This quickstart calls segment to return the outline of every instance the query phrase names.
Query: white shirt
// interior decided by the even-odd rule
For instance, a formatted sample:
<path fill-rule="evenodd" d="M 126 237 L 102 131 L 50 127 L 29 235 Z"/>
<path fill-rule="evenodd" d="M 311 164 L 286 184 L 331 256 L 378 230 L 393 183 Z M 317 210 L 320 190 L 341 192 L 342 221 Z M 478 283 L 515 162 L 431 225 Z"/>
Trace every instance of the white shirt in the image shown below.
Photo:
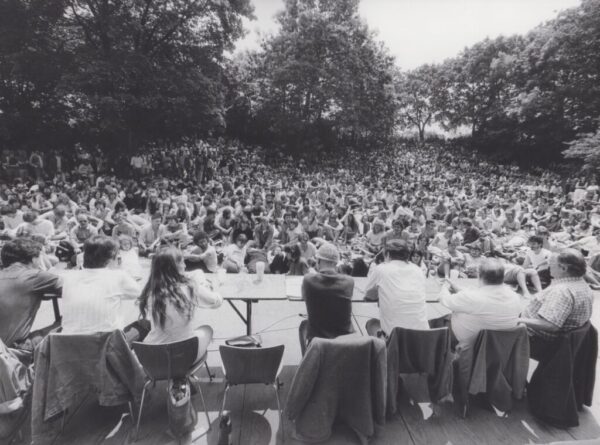
<path fill-rule="evenodd" d="M 63 314 L 62 322 L 63 332 L 68 333 L 84 333 L 105 332 L 123 328 L 130 322 L 135 320 L 124 320 L 122 306 L 122 299 L 134 299 L 140 296 L 141 287 L 132 277 L 122 270 L 101 268 L 97 269 L 86 269 L 70 272 L 64 275 L 61 307 Z"/>
<path fill-rule="evenodd" d="M 244 261 L 246 253 L 246 249 L 244 245 L 241 249 L 237 244 L 233 243 L 224 248 L 223 252 L 225 260 L 229 260 L 233 262 L 242 268 L 244 265 Z"/>
<path fill-rule="evenodd" d="M 44 219 L 38 218 L 34 223 L 30 223 L 24 222 L 18 226 L 16 230 L 16 234 L 19 235 L 23 231 L 29 231 L 33 234 L 43 236 L 44 238 L 48 238 L 54 235 L 54 225 L 51 221 Z"/>
<path fill-rule="evenodd" d="M 473 346 L 480 331 L 484 329 L 499 330 L 512 328 L 517 325 L 518 317 L 524 308 L 519 295 L 504 285 L 482 285 L 481 287 L 463 290 L 455 294 L 449 294 L 448 288 L 444 286 L 440 295 L 442 304 L 452 310 L 451 324 L 453 332 L 459 343 L 456 348 L 467 349 Z"/>
<path fill-rule="evenodd" d="M 381 264 L 373 268 L 369 276 L 366 288 L 367 292 L 376 287 L 378 288 L 380 317 L 381 325 L 384 332 L 389 335 L 394 327 L 425 330 L 429 328 L 426 305 L 426 295 L 425 276 L 422 270 L 414 264 L 396 260 Z"/>
<path fill-rule="evenodd" d="M 543 248 L 537 254 L 530 249 L 529 250 L 526 255 L 530 262 L 532 268 L 537 269 L 540 265 L 545 265 L 546 268 L 549 267 L 549 261 L 552 254 L 549 250 Z"/>
<path fill-rule="evenodd" d="M 9 217 L 8 215 L 4 215 L 2 218 L 4 223 L 5 229 L 12 230 L 18 229 L 16 228 L 23 223 L 23 213 L 21 210 L 17 210 L 14 217 Z"/>
<path fill-rule="evenodd" d="M 155 323 L 152 315 L 153 300 L 151 296 L 148 301 L 147 311 L 148 313 L 147 317 L 151 325 L 151 329 L 148 335 L 144 340 L 145 343 L 155 344 L 159 344 L 184 340 L 196 335 L 195 328 L 202 324 L 197 317 L 198 313 L 197 309 L 200 308 L 212 309 L 217 308 L 222 304 L 223 300 L 220 294 L 211 290 L 210 285 L 204 274 L 201 270 L 196 270 L 185 274 L 191 281 L 193 295 L 189 294 L 190 290 L 185 287 L 184 292 L 193 300 L 192 318 L 188 319 L 185 315 L 178 311 L 171 300 L 167 300 L 165 307 L 165 325 L 161 327 L 160 324 Z"/>

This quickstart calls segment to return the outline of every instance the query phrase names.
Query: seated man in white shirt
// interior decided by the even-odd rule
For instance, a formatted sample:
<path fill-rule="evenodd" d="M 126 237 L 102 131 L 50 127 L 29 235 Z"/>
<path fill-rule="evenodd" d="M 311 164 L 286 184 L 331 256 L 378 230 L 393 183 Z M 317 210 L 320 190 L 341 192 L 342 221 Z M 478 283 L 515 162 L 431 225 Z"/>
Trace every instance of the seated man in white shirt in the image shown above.
<path fill-rule="evenodd" d="M 139 297 L 141 292 L 141 286 L 130 276 L 122 270 L 118 269 L 119 243 L 112 238 L 101 235 L 97 235 L 87 239 L 84 245 L 83 269 L 78 271 L 71 271 L 64 275 L 62 298 L 61 304 L 63 313 L 62 326 L 64 333 L 88 333 L 112 331 L 116 329 L 122 329 L 130 322 L 136 319 L 137 315 L 133 303 L 129 312 L 123 300 L 133 300 Z M 127 319 L 127 313 L 132 316 Z"/>
<path fill-rule="evenodd" d="M 446 284 L 442 289 L 441 296 L 441 303 L 452 311 L 452 317 L 451 324 L 454 335 L 458 341 L 457 351 L 465 351 L 472 348 L 480 331 L 486 329 L 497 330 L 508 329 L 516 326 L 521 312 L 523 308 L 523 304 L 519 295 L 504 284 L 504 265 L 498 259 L 486 259 L 479 265 L 479 274 L 480 286 L 475 288 L 462 290 L 450 281 L 446 280 Z"/>
<path fill-rule="evenodd" d="M 410 329 L 425 330 L 429 329 L 426 305 L 426 298 L 425 275 L 421 268 L 410 261 L 411 250 L 406 242 L 402 240 L 391 240 L 385 246 L 385 262 L 376 266 L 370 273 L 366 287 L 366 299 L 379 299 L 380 323 L 368 323 L 367 330 L 370 335 L 377 335 L 378 331 L 382 331 L 384 335 L 389 335 L 395 326 Z"/>

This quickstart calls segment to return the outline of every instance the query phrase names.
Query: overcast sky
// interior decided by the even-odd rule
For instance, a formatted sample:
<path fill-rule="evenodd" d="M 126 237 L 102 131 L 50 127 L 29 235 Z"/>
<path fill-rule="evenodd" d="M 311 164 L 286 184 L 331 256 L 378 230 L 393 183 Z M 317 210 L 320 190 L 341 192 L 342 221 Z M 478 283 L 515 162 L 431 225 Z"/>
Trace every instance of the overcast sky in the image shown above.
<path fill-rule="evenodd" d="M 404 69 L 414 68 L 424 63 L 440 62 L 455 55 L 461 50 L 487 37 L 493 38 L 502 35 L 523 34 L 537 25 L 556 16 L 558 11 L 579 5 L 580 0 L 361 0 L 360 14 L 367 22 L 370 28 L 378 31 L 380 40 L 384 41 L 389 50 L 396 58 L 397 64 Z M 245 23 L 249 32 L 246 38 L 238 43 L 237 50 L 256 48 L 260 39 L 259 33 L 271 33 L 276 31 L 276 25 L 273 19 L 274 14 L 283 8 L 283 0 L 253 0 L 257 20 Z"/>

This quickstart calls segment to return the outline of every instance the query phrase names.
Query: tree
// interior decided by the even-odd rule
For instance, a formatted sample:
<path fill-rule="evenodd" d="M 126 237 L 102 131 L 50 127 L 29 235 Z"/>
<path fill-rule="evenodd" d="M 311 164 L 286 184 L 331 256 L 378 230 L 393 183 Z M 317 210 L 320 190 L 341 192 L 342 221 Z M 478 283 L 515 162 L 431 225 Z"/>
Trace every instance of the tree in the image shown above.
<path fill-rule="evenodd" d="M 374 146 L 389 138 L 393 132 L 395 104 L 392 78 L 393 60 L 359 17 L 357 0 L 331 1 L 287 0 L 285 10 L 278 15 L 280 32 L 264 41 L 262 49 L 245 59 L 246 83 L 244 96 L 251 107 L 249 113 L 263 132 L 258 138 L 264 142 L 274 142 L 292 149 L 332 147 L 348 144 L 355 146 Z"/>
<path fill-rule="evenodd" d="M 72 36 L 77 67 L 63 79 L 62 87 L 64 95 L 72 95 L 79 114 L 78 124 L 89 129 L 88 137 L 107 148 L 136 147 L 145 143 L 161 139 L 177 140 L 187 136 L 205 136 L 224 127 L 223 91 L 224 51 L 233 49 L 233 42 L 243 34 L 242 17 L 250 17 L 252 12 L 249 0 L 226 1 L 196 0 L 67 0 L 68 10 L 64 24 L 65 34 Z"/>
<path fill-rule="evenodd" d="M 445 101 L 446 91 L 445 86 L 440 77 L 439 68 L 434 65 L 423 65 L 415 70 L 405 73 L 398 73 L 395 82 L 397 98 L 399 106 L 398 111 L 400 121 L 404 127 L 417 127 L 420 142 L 425 140 L 425 130 L 432 122 L 440 119 L 442 115 L 442 105 Z"/>
<path fill-rule="evenodd" d="M 232 50 L 234 41 L 243 35 L 242 17 L 252 17 L 251 0 L 4 0 L 0 5 L 0 140 L 12 147 L 31 147 L 43 144 L 80 141 L 102 147 L 107 150 L 132 149 L 153 141 L 176 140 L 190 136 L 204 136 L 224 129 L 224 52 Z"/>
<path fill-rule="evenodd" d="M 69 142 L 71 137 L 71 129 L 68 124 L 68 110 L 62 97 L 56 90 L 63 73 L 70 65 L 70 57 L 59 35 L 55 32 L 57 24 L 63 19 L 64 7 L 62 0 L 5 0 L 0 3 L 0 144 L 10 149 L 25 148 L 29 149 L 43 148 L 49 145 L 56 147 Z"/>
<path fill-rule="evenodd" d="M 564 151 L 564 156 L 568 159 L 581 159 L 584 163 L 584 168 L 595 170 L 597 174 L 600 170 L 600 127 L 594 132 L 580 134 L 576 140 L 569 142 L 569 148 Z"/>

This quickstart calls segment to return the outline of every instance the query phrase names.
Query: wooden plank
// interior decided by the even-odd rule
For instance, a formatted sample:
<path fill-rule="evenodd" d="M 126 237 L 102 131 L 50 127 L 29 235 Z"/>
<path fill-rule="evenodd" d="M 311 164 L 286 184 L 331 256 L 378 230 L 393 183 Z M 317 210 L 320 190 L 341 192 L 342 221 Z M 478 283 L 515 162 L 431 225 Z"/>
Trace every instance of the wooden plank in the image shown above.
<path fill-rule="evenodd" d="M 77 411 L 72 413 L 67 422 L 62 433 L 55 439 L 54 443 L 63 445 L 76 444 L 96 444 L 105 443 L 105 439 L 119 422 L 123 413 L 127 413 L 127 405 L 116 407 L 101 407 L 93 396 L 89 396 L 82 404 Z M 114 435 L 110 440 L 110 444 L 122 444 L 132 423 L 129 415 L 123 420 L 123 426 L 122 433 Z"/>
<path fill-rule="evenodd" d="M 245 409 L 241 439 L 241 443 L 248 444 L 283 444 L 282 439 L 276 400 L 273 390 L 263 385 L 248 385 L 246 390 L 245 403 Z M 379 429 L 377 435 L 370 443 L 376 445 L 412 444 L 410 437 L 401 420 L 386 424 L 384 428 Z M 360 440 L 348 425 L 336 424 L 333 428 L 332 436 L 326 441 L 321 443 L 328 445 L 360 444 Z M 283 384 L 279 391 L 282 407 L 285 407 L 285 403 L 296 368 L 295 366 L 284 366 L 280 375 L 280 379 Z M 305 443 L 296 440 L 292 437 L 293 423 L 284 415 L 284 422 L 285 444 L 299 445 Z"/>
<path fill-rule="evenodd" d="M 517 443 L 545 443 L 558 440 L 569 440 L 570 436 L 565 431 L 553 430 L 536 422 L 527 411 L 525 402 L 517 402 L 512 412 L 505 418 L 498 417 L 491 409 L 487 409 L 474 402 L 466 419 L 463 419 L 454 404 L 446 403 L 434 406 L 435 415 L 425 421 L 417 405 L 411 405 L 406 396 L 401 396 L 399 406 L 400 412 L 416 444 L 445 444 L 449 443 L 470 445 L 501 444 L 511 445 Z"/>
<path fill-rule="evenodd" d="M 389 423 L 371 443 L 388 445 L 404 443 L 434 444 L 505 443 L 545 443 L 564 440 L 599 438 L 600 428 L 596 419 L 600 414 L 600 383 L 596 387 L 593 407 L 580 413 L 580 427 L 567 430 L 554 429 L 537 421 L 530 415 L 525 402 L 517 402 L 513 411 L 506 419 L 498 418 L 493 412 L 476 407 L 466 421 L 461 418 L 452 404 L 444 405 L 432 419 L 423 421 L 418 408 L 405 401 L 401 405 L 401 415 Z M 272 393 L 266 388 L 249 386 L 247 392 L 241 387 L 231 389 L 227 409 L 232 411 L 234 444 L 281 443 L 274 433 L 280 427 Z M 286 348 L 283 357 L 285 385 L 281 392 L 283 405 L 294 372 L 301 359 L 297 329 L 301 319 L 298 314 L 306 311 L 303 304 L 286 301 L 265 301 L 254 306 L 254 323 L 257 331 L 270 327 L 269 332 L 262 334 L 264 345 L 285 344 Z M 113 445 L 131 443 L 127 437 L 132 425 L 126 421 L 109 440 L 102 439 L 118 425 L 124 407 L 102 408 L 91 400 L 72 420 L 58 444 L 74 444 L 100 443 Z M 152 392 L 152 398 L 143 420 L 142 439 L 136 445 L 169 444 L 173 439 L 167 434 L 166 393 L 164 384 L 159 384 Z M 218 432 L 218 414 L 224 387 L 218 351 L 218 339 L 210 348 L 208 362 L 218 374 L 216 382 L 211 384 L 205 380 L 205 370 L 201 369 L 202 386 L 214 428 L 206 441 L 214 445 Z M 215 329 L 215 338 L 228 338 L 242 334 L 243 326 L 229 307 L 224 306 L 216 310 L 200 310 L 194 324 L 211 324 Z M 353 304 L 353 310 L 363 328 L 367 319 L 379 316 L 376 304 Z M 336 425 L 335 434 L 329 443 L 358 443 L 354 433 L 346 428 Z M 36 319 L 36 325 L 53 322 L 52 304 L 44 301 Z M 253 442 L 252 438 L 266 438 L 264 422 L 260 416 L 265 407 L 269 408 L 265 416 L 271 433 L 268 442 Z M 131 320 L 137 319 L 138 312 L 131 300 L 126 308 Z M 285 420 L 286 444 L 298 444 L 290 438 L 292 424 Z M 428 304 L 428 314 L 430 318 L 440 315 L 439 305 Z M 29 432 L 25 430 L 24 444 L 30 443 Z M 200 410 L 199 397 L 194 395 L 194 401 Z M 594 310 L 596 318 L 600 320 L 600 310 Z M 203 413 L 199 412 L 199 422 L 204 422 Z M 204 444 L 206 440 L 202 439 L 195 443 Z"/>
<path fill-rule="evenodd" d="M 600 440 L 600 426 L 591 409 L 584 407 L 584 409 L 579 412 L 579 419 L 580 425 L 576 428 L 569 428 L 567 431 L 572 438 L 577 440 L 598 439 Z"/>

